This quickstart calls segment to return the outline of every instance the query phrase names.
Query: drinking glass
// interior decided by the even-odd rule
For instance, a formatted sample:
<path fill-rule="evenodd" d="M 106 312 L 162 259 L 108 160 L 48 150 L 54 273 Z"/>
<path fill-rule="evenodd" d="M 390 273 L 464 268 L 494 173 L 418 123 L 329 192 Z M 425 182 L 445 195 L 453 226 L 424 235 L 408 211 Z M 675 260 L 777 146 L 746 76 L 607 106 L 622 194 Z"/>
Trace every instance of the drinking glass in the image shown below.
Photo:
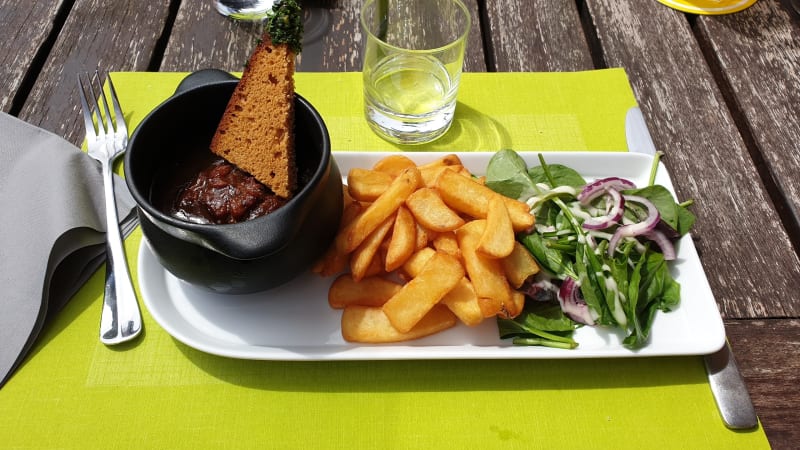
<path fill-rule="evenodd" d="M 273 6 L 274 0 L 214 0 L 215 6 L 218 12 L 233 19 L 244 20 L 260 20 L 266 17 L 267 13 Z"/>
<path fill-rule="evenodd" d="M 454 115 L 467 38 L 471 21 L 469 12 L 460 0 L 367 0 L 361 11 L 361 25 L 366 37 L 363 68 L 364 102 L 365 117 L 370 127 L 379 135 L 388 141 L 400 144 L 419 144 L 432 141 L 442 136 L 450 127 Z"/>

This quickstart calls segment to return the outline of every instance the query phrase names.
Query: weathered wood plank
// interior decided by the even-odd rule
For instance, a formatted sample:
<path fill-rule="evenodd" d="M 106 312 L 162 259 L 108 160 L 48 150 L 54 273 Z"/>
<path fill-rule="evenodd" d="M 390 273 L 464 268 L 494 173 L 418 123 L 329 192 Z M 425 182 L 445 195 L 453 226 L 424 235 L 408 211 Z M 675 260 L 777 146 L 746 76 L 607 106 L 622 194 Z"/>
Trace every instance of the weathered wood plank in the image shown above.
<path fill-rule="evenodd" d="M 55 44 L 20 113 L 20 118 L 64 137 L 77 145 L 82 141 L 84 132 L 80 113 L 76 74 L 99 66 L 108 71 L 143 71 L 147 69 L 169 14 L 169 0 L 152 0 L 144 3 L 134 0 L 109 2 L 101 0 L 77 0 L 74 5 Z"/>
<path fill-rule="evenodd" d="M 646 2 L 620 2 L 613 0 L 587 0 L 586 5 L 596 31 L 606 65 L 624 67 L 627 71 L 657 147 L 666 153 L 665 163 L 670 170 L 680 199 L 696 199 L 694 210 L 698 217 L 694 232 L 702 261 L 723 316 L 727 318 L 792 317 L 800 312 L 796 296 L 800 281 L 800 261 L 760 179 L 744 142 L 684 15 L 666 7 Z"/>
<path fill-rule="evenodd" d="M 574 0 L 508 0 L 500 2 L 487 0 L 486 7 L 491 43 L 491 51 L 496 65 L 489 70 L 502 71 L 569 71 L 588 70 L 593 68 L 591 54 L 581 26 L 580 17 Z"/>
<path fill-rule="evenodd" d="M 703 41 L 709 48 L 708 55 L 715 60 L 725 84 L 730 87 L 735 107 L 741 114 L 747 133 L 751 136 L 768 172 L 776 184 L 777 192 L 786 198 L 788 203 L 787 220 L 792 221 L 795 232 L 800 231 L 800 152 L 798 148 L 800 141 L 800 43 L 795 12 L 785 9 L 778 0 L 762 0 L 739 14 L 698 18 L 697 26 Z M 794 287 L 800 288 L 800 281 Z"/>
<path fill-rule="evenodd" d="M 235 21 L 218 14 L 211 1 L 194 1 L 192 2 L 181 2 L 159 70 L 164 71 L 192 71 L 207 68 L 214 68 L 230 71 L 241 71 L 261 36 L 263 28 L 260 22 Z"/>
<path fill-rule="evenodd" d="M 240 71 L 252 52 L 264 28 L 258 23 L 233 21 L 220 16 L 213 8 L 210 2 L 182 2 L 161 66 L 161 71 L 191 71 L 210 67 L 232 71 Z M 305 30 L 304 49 L 299 57 L 297 71 L 361 71 L 364 37 L 359 25 L 359 12 L 363 2 L 358 0 L 304 2 Z M 465 62 L 465 70 L 476 71 L 486 71 L 478 13 L 477 0 L 467 1 L 473 19 Z"/>
<path fill-rule="evenodd" d="M 360 71 L 362 67 L 362 57 L 365 38 L 360 28 L 360 9 L 363 4 L 363 0 L 346 0 L 332 1 L 318 0 L 303 2 L 306 13 L 306 38 L 298 69 L 302 71 Z M 470 11 L 472 22 L 467 44 L 464 66 L 465 71 L 485 71 L 486 67 L 482 41 L 477 0 L 466 0 L 465 4 Z"/>
<path fill-rule="evenodd" d="M 775 450 L 795 449 L 800 441 L 800 418 L 797 414 L 798 399 L 797 376 L 800 371 L 800 319 L 786 320 L 749 320 L 725 321 L 729 341 L 739 367 L 745 380 L 756 410 L 769 441 Z"/>
<path fill-rule="evenodd" d="M 23 2 L 16 0 L 0 0 L 0 27 L 3 31 L 4 37 L 0 42 L 0 111 L 9 112 L 15 96 L 21 87 L 24 78 L 39 51 L 52 31 L 57 13 L 63 2 L 62 0 L 34 0 Z"/>

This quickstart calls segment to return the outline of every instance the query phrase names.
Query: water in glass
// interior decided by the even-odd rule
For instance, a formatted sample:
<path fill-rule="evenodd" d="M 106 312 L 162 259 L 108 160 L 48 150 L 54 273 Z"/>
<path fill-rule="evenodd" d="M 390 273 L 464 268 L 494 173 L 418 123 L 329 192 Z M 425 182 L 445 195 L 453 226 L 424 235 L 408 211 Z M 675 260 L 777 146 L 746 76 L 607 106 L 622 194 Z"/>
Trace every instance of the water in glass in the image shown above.
<path fill-rule="evenodd" d="M 384 59 L 365 73 L 365 112 L 369 124 L 376 132 L 386 135 L 391 140 L 406 144 L 427 142 L 435 139 L 443 134 L 449 129 L 454 114 L 458 83 L 458 79 L 453 79 L 444 64 L 436 58 L 422 55 L 397 54 Z"/>

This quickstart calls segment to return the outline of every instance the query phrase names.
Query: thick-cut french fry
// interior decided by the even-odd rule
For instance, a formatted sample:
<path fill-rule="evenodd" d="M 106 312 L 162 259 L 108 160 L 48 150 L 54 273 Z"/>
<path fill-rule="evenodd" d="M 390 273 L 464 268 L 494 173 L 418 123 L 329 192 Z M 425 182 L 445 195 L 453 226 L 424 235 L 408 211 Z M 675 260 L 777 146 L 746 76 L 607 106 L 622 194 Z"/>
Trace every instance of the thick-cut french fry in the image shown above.
<path fill-rule="evenodd" d="M 311 271 L 325 277 L 334 275 L 343 271 L 347 266 L 350 258 L 349 254 L 342 251 L 333 243 L 325 253 L 314 265 Z M 340 232 L 354 220 L 364 209 L 364 204 L 351 200 L 345 204 L 340 223 Z"/>
<path fill-rule="evenodd" d="M 346 269 L 349 261 L 349 254 L 345 254 L 337 251 L 336 246 L 332 245 L 318 261 L 312 266 L 311 271 L 325 277 L 331 276 L 341 272 Z"/>
<path fill-rule="evenodd" d="M 520 243 L 515 241 L 514 249 L 511 254 L 502 260 L 502 263 L 506 277 L 513 288 L 519 288 L 528 278 L 538 273 L 540 269 L 538 264 L 529 251 Z"/>
<path fill-rule="evenodd" d="M 441 173 L 444 171 L 448 171 L 459 172 L 463 166 L 450 166 L 442 165 L 440 166 L 434 166 L 423 169 L 420 169 L 421 175 L 423 180 L 423 184 L 427 187 L 434 188 L 436 185 L 436 181 Z"/>
<path fill-rule="evenodd" d="M 328 290 L 330 307 L 343 309 L 341 330 L 344 338 L 352 342 L 396 342 L 419 338 L 453 326 L 458 321 L 473 326 L 492 316 L 512 318 L 520 314 L 524 306 L 525 296 L 510 286 L 518 287 L 539 269 L 531 254 L 514 239 L 514 232 L 528 229 L 535 221 L 526 204 L 497 194 L 471 175 L 456 155 L 450 155 L 417 167 L 406 155 L 391 155 L 375 164 L 372 169 L 352 169 L 349 174 L 349 186 L 344 186 L 347 199 L 340 229 L 334 243 L 313 270 L 324 275 L 341 274 L 349 263 L 350 273 L 338 277 Z"/>
<path fill-rule="evenodd" d="M 380 276 L 385 275 L 384 266 L 384 261 L 383 256 L 379 251 L 373 258 L 366 270 L 363 277 Z"/>
<path fill-rule="evenodd" d="M 328 293 L 328 297 L 329 305 L 333 308 L 340 309 L 350 305 L 373 306 L 381 306 L 390 298 L 399 291 L 402 285 L 378 276 L 367 277 L 358 282 L 354 280 L 351 274 L 341 274 L 332 284 Z"/>
<path fill-rule="evenodd" d="M 506 304 L 504 304 L 502 309 L 498 316 L 503 318 L 512 319 L 518 316 L 522 312 L 524 305 L 525 299 L 525 295 L 521 292 L 511 289 L 510 301 Z"/>
<path fill-rule="evenodd" d="M 340 225 L 340 229 L 342 229 L 354 221 L 366 208 L 365 204 L 357 201 L 352 201 L 345 206 L 343 212 Z"/>
<path fill-rule="evenodd" d="M 385 261 L 385 268 L 386 272 L 391 272 L 402 266 L 407 259 L 413 254 L 416 249 L 416 241 L 417 231 L 416 224 L 412 215 L 407 208 L 402 206 L 398 208 L 391 236 L 387 246 Z"/>
<path fill-rule="evenodd" d="M 440 196 L 446 204 L 456 211 L 461 212 L 478 219 L 483 219 L 487 217 L 489 201 L 492 196 L 499 196 L 505 203 L 515 232 L 526 230 L 534 224 L 534 216 L 530 213 L 528 205 L 523 202 L 500 195 L 489 188 L 469 178 L 450 171 L 443 171 L 436 180 L 436 187 Z"/>
<path fill-rule="evenodd" d="M 464 269 L 459 261 L 450 255 L 439 253 L 435 253 L 425 265 L 420 273 L 403 286 L 403 288 L 383 305 L 383 309 L 393 326 L 401 332 L 408 332 L 455 286 L 464 275 Z"/>
<path fill-rule="evenodd" d="M 396 178 L 404 170 L 412 167 L 416 168 L 418 166 L 411 159 L 404 155 L 398 154 L 390 155 L 380 160 L 373 166 L 373 170 L 389 174 L 392 178 Z"/>
<path fill-rule="evenodd" d="M 392 176 L 387 173 L 373 170 L 357 168 L 354 168 L 349 171 L 347 180 L 349 193 L 355 200 L 367 202 L 371 202 L 378 198 L 389 186 L 393 180 Z"/>
<path fill-rule="evenodd" d="M 448 307 L 458 318 L 464 324 L 470 326 L 474 326 L 482 322 L 484 318 L 484 313 L 479 304 L 477 295 L 471 282 L 464 276 L 455 287 L 443 297 L 440 303 Z"/>
<path fill-rule="evenodd" d="M 425 185 L 429 187 L 433 187 L 435 183 L 436 178 L 442 170 L 449 170 L 460 171 L 463 167 L 460 158 L 454 154 L 450 154 L 429 163 L 418 166 L 422 176 Z"/>
<path fill-rule="evenodd" d="M 455 173 L 442 172 L 437 179 L 436 184 L 440 196 L 447 205 L 456 210 L 476 218 L 485 219 L 488 208 L 488 200 L 490 196 L 497 194 L 492 191 L 487 192 L 485 187 L 478 184 L 466 177 Z"/>
<path fill-rule="evenodd" d="M 458 317 L 460 321 L 469 326 L 474 326 L 481 322 L 484 318 L 483 313 L 478 303 L 477 295 L 471 283 L 466 277 L 462 277 L 458 284 L 443 297 L 440 302 L 446 306 Z M 403 266 L 403 271 L 411 278 L 415 277 L 421 272 L 425 265 L 437 252 L 431 248 L 427 247 L 417 252 L 409 258 Z"/>
<path fill-rule="evenodd" d="M 416 167 L 410 167 L 403 170 L 392 182 L 385 192 L 366 208 L 367 209 L 337 236 L 336 241 L 337 247 L 346 253 L 352 252 L 383 222 L 397 210 L 422 182 L 420 174 Z"/>
<path fill-rule="evenodd" d="M 350 204 L 355 201 L 354 200 L 350 194 L 348 188 L 346 184 L 342 184 L 343 196 L 343 205 L 345 209 Z"/>
<path fill-rule="evenodd" d="M 459 172 L 462 175 L 467 178 L 477 182 L 482 185 L 485 185 L 485 176 L 482 176 L 475 178 L 470 171 L 466 167 L 462 166 L 461 165 Z"/>
<path fill-rule="evenodd" d="M 515 237 L 511 221 L 505 203 L 500 196 L 492 196 L 489 201 L 486 221 L 486 226 L 478 245 L 478 251 L 484 255 L 493 258 L 503 258 L 509 255 L 513 250 L 515 241 Z"/>
<path fill-rule="evenodd" d="M 437 333 L 452 327 L 457 323 L 456 318 L 448 308 L 442 305 L 435 305 L 413 328 L 406 332 L 400 332 L 393 326 L 384 312 L 380 307 L 375 307 L 352 305 L 344 309 L 341 320 L 341 330 L 343 338 L 348 342 L 369 343 L 387 343 L 398 342 L 416 339 Z"/>
<path fill-rule="evenodd" d="M 416 223 L 416 250 L 419 250 L 427 246 L 431 236 L 430 235 L 431 232 L 423 227 L 420 223 Z"/>
<path fill-rule="evenodd" d="M 456 237 L 455 232 L 444 232 L 438 234 L 432 241 L 433 247 L 438 251 L 449 254 L 458 258 L 461 259 L 461 252 Z"/>
<path fill-rule="evenodd" d="M 456 233 L 467 273 L 474 286 L 480 305 L 485 317 L 494 316 L 500 312 L 504 304 L 510 302 L 510 288 L 504 274 L 500 260 L 483 256 L 477 250 L 478 244 L 486 226 L 486 220 L 474 220 L 461 227 Z"/>
<path fill-rule="evenodd" d="M 457 213 L 447 206 L 434 189 L 428 188 L 421 188 L 412 193 L 406 200 L 406 205 L 412 213 L 417 221 L 429 230 L 440 232 L 445 231 L 452 231 L 464 224 L 464 220 Z"/>
<path fill-rule="evenodd" d="M 440 158 L 428 163 L 419 165 L 418 168 L 421 170 L 427 169 L 432 167 L 449 166 L 463 166 L 462 162 L 458 155 L 454 154 L 449 154 Z"/>
<path fill-rule="evenodd" d="M 367 273 L 378 250 L 392 226 L 395 219 L 395 214 L 384 220 L 361 244 L 351 255 L 350 264 L 352 275 L 355 281 L 360 281 Z"/>
<path fill-rule="evenodd" d="M 479 307 L 481 311 L 485 318 L 501 315 L 503 311 L 503 301 L 498 299 L 494 297 L 479 297 L 478 300 Z"/>
<path fill-rule="evenodd" d="M 408 258 L 402 267 L 403 272 L 408 275 L 409 279 L 413 278 L 419 274 L 427 263 L 436 252 L 433 248 L 425 247 L 416 252 Z"/>

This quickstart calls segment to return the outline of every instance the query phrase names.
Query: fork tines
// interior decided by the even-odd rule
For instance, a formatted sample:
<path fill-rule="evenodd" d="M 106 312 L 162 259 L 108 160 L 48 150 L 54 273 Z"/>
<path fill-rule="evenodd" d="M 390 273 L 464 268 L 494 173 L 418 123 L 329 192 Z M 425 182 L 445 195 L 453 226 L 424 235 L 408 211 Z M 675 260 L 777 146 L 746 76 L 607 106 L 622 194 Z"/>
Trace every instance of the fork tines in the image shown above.
<path fill-rule="evenodd" d="M 107 73 L 103 74 L 100 68 L 96 68 L 93 74 L 88 72 L 78 75 L 79 94 L 87 133 L 103 137 L 106 133 L 123 135 L 127 136 L 127 130 L 122 111 L 111 78 Z M 113 117 L 105 91 L 103 87 L 103 77 L 107 82 L 113 107 Z M 102 101 L 103 108 L 99 109 Z M 97 124 L 95 128 L 95 119 Z"/>

